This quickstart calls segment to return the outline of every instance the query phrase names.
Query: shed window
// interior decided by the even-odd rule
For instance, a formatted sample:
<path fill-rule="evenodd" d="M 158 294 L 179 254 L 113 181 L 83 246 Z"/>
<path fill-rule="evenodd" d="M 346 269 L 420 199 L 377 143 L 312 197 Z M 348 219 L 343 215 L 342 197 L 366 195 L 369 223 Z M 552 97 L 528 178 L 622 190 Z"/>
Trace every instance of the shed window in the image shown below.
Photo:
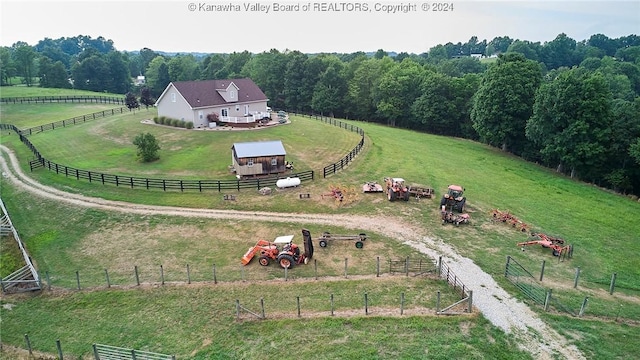
<path fill-rule="evenodd" d="M 271 159 L 271 165 L 275 167 L 276 165 L 277 167 L 277 157 L 276 159 L 275 157 Z"/>
<path fill-rule="evenodd" d="M 247 166 L 251 167 L 251 165 L 252 167 L 254 163 L 254 159 L 251 158 L 247 160 Z"/>

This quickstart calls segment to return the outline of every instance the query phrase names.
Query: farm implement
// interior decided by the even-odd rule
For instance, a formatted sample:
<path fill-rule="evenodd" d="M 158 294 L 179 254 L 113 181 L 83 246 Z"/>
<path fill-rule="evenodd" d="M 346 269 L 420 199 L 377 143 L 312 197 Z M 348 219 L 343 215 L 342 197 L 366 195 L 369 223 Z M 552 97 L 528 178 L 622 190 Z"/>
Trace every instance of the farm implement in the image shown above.
<path fill-rule="evenodd" d="M 540 245 L 545 248 L 551 248 L 554 256 L 560 256 L 564 255 L 570 258 L 572 257 L 573 249 L 573 245 L 565 245 L 564 239 L 559 238 L 540 233 L 531 235 L 539 240 L 535 240 L 518 243 L 517 246 L 521 246 L 523 251 L 525 250 L 525 246 L 534 245 Z"/>
<path fill-rule="evenodd" d="M 384 192 L 383 186 L 374 181 L 366 182 L 363 186 L 363 193 L 373 193 Z"/>
<path fill-rule="evenodd" d="M 492 221 L 500 222 L 509 224 L 513 227 L 518 229 L 522 232 L 529 232 L 529 225 L 523 222 L 509 212 L 503 212 L 495 208 L 492 212 Z"/>
<path fill-rule="evenodd" d="M 455 226 L 462 224 L 468 224 L 470 219 L 470 215 L 466 213 L 462 214 L 456 214 L 451 211 L 444 211 L 444 210 L 441 212 L 442 216 L 442 224 L 451 223 L 457 225 Z"/>
<path fill-rule="evenodd" d="M 365 239 L 367 239 L 366 234 L 362 233 L 355 235 L 340 235 L 332 234 L 328 232 L 324 232 L 318 240 L 319 242 L 319 246 L 324 248 L 328 246 L 328 242 L 334 240 L 342 240 L 355 241 L 355 247 L 359 249 L 363 248 Z"/>
<path fill-rule="evenodd" d="M 314 250 L 311 236 L 309 230 L 302 229 L 304 245 L 304 253 L 301 253 L 299 246 L 292 242 L 294 235 L 279 236 L 272 242 L 260 239 L 256 245 L 248 249 L 241 260 L 242 265 L 246 265 L 250 263 L 253 258 L 257 255 L 259 264 L 263 266 L 268 266 L 271 261 L 275 261 L 283 268 L 291 268 L 296 264 L 307 264 L 309 260 L 313 257 Z"/>
<path fill-rule="evenodd" d="M 456 211 L 459 213 L 463 213 L 466 202 L 466 198 L 464 194 L 465 189 L 458 185 L 449 185 L 447 193 L 442 196 L 440 203 L 441 208 L 443 208 L 443 211 Z"/>
<path fill-rule="evenodd" d="M 435 189 L 422 187 L 414 186 L 413 185 L 408 187 L 408 192 L 411 196 L 416 198 L 416 200 L 420 200 L 422 198 L 432 198 L 434 194 L 434 190 Z"/>

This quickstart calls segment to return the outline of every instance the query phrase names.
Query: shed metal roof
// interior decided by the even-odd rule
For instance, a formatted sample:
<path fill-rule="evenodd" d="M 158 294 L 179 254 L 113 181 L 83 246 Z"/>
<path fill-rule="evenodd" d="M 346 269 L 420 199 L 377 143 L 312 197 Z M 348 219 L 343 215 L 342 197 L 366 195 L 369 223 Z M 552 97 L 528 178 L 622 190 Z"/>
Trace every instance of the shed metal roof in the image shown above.
<path fill-rule="evenodd" d="M 283 145 L 281 141 L 277 141 L 246 142 L 242 143 L 234 143 L 233 147 L 238 158 L 257 157 L 266 156 L 283 155 L 287 155 Z"/>

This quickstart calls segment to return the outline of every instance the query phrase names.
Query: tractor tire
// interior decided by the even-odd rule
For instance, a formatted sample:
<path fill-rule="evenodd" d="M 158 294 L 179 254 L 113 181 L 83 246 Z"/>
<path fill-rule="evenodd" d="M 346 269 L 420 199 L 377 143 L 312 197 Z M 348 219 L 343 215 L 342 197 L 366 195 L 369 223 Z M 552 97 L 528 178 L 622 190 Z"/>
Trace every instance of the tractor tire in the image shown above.
<path fill-rule="evenodd" d="M 395 201 L 397 196 L 396 192 L 392 189 L 389 189 L 388 192 L 388 200 L 391 201 Z"/>
<path fill-rule="evenodd" d="M 260 256 L 258 261 L 261 266 L 268 266 L 270 264 L 270 260 L 269 257 L 265 256 Z"/>
<path fill-rule="evenodd" d="M 463 199 L 459 204 L 458 208 L 458 212 L 461 213 L 464 211 L 465 203 L 466 203 L 466 199 Z"/>
<path fill-rule="evenodd" d="M 403 196 L 403 200 L 405 201 L 409 201 L 410 197 L 410 193 L 407 191 L 406 191 L 402 194 Z"/>
<path fill-rule="evenodd" d="M 356 241 L 355 243 L 355 247 L 358 249 L 362 249 L 364 245 L 365 244 L 361 241 Z"/>
<path fill-rule="evenodd" d="M 447 203 L 447 199 L 443 196 L 440 202 L 440 207 L 441 209 L 443 205 L 444 207 Z"/>
<path fill-rule="evenodd" d="M 280 265 L 284 270 L 286 268 L 290 269 L 294 266 L 295 262 L 293 256 L 286 254 L 284 254 L 279 256 L 277 260 Z"/>
<path fill-rule="evenodd" d="M 320 240 L 319 243 L 320 247 L 324 248 L 327 247 L 328 244 L 326 240 Z"/>

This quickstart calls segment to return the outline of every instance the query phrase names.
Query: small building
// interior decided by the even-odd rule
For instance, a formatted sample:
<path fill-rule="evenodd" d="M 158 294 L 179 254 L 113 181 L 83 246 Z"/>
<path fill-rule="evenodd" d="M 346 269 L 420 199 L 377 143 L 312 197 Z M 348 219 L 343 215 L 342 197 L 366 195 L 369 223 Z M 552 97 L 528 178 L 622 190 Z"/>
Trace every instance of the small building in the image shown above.
<path fill-rule="evenodd" d="M 234 126 L 255 126 L 257 121 L 270 117 L 267 108 L 268 99 L 262 91 L 251 79 L 245 78 L 238 79 L 212 80 L 171 82 L 157 100 L 155 105 L 158 109 L 158 115 L 194 123 L 194 128 L 205 128 L 209 127 L 208 115 L 214 114 L 218 121 Z"/>
<path fill-rule="evenodd" d="M 285 158 L 286 152 L 281 141 L 268 141 L 254 142 L 234 143 L 232 147 L 232 165 L 238 177 L 252 177 L 283 173 L 287 171 Z"/>
<path fill-rule="evenodd" d="M 146 84 L 146 80 L 145 76 L 141 75 L 138 75 L 136 79 L 134 85 L 139 86 L 145 85 Z"/>

